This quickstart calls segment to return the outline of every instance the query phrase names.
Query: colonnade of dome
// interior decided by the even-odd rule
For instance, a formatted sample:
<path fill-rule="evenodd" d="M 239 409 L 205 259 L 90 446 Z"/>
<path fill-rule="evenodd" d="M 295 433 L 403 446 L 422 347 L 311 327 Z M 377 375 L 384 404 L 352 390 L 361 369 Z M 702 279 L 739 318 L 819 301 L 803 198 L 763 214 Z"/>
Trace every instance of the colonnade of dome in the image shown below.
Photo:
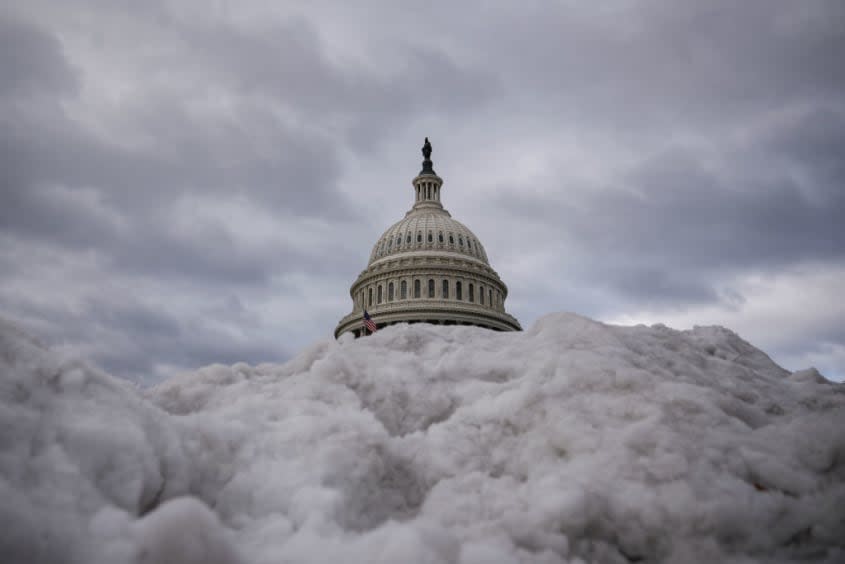
<path fill-rule="evenodd" d="M 387 229 L 373 247 L 368 266 L 359 276 L 350 289 L 354 310 L 342 319 L 335 330 L 336 337 L 345 332 L 352 332 L 357 336 L 363 334 L 363 314 L 366 309 L 378 327 L 404 322 L 411 323 L 421 322 L 450 325 L 458 324 L 479 326 L 495 330 L 520 330 L 519 322 L 505 311 L 507 288 L 489 264 L 483 245 L 468 228 L 453 218 L 443 207 L 441 201 L 442 180 L 434 171 L 430 156 L 430 144 L 426 138 L 422 171 L 413 181 L 415 200 L 413 206 L 402 219 Z"/>

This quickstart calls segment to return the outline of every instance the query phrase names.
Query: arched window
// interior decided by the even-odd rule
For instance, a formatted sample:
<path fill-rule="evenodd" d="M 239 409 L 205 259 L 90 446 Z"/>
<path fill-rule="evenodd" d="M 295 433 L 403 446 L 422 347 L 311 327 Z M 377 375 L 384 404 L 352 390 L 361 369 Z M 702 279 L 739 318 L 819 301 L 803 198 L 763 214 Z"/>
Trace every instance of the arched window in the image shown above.
<path fill-rule="evenodd" d="M 382 286 L 378 284 L 377 291 L 377 304 L 381 304 L 383 299 L 383 295 Z"/>
<path fill-rule="evenodd" d="M 405 299 L 407 298 L 407 282 L 406 280 L 402 280 L 400 284 L 400 299 L 404 300 Z"/>
<path fill-rule="evenodd" d="M 427 239 L 428 243 L 432 243 L 433 241 L 433 234 L 429 230 Z"/>
<path fill-rule="evenodd" d="M 442 280 L 442 295 L 443 299 L 448 299 L 449 297 L 449 282 L 447 279 L 443 279 L 445 280 Z"/>
<path fill-rule="evenodd" d="M 475 300 L 474 291 L 474 286 L 471 282 L 468 286 L 468 298 L 469 302 L 473 302 L 473 304 Z"/>
<path fill-rule="evenodd" d="M 422 242 L 422 234 L 423 233 L 419 232 L 417 234 L 417 242 L 420 243 Z"/>
<path fill-rule="evenodd" d="M 450 245 L 454 245 L 454 238 L 452 234 L 450 232 L 449 237 L 449 243 Z"/>
<path fill-rule="evenodd" d="M 393 301 L 394 299 L 394 283 L 390 282 L 388 286 L 388 301 Z"/>
<path fill-rule="evenodd" d="M 411 242 L 411 235 L 409 232 L 406 237 L 406 244 L 410 244 Z"/>
<path fill-rule="evenodd" d="M 492 289 L 488 289 L 488 303 L 490 307 L 493 307 L 494 306 L 492 293 Z"/>
<path fill-rule="evenodd" d="M 414 298 L 420 298 L 421 296 L 421 283 L 419 279 L 415 279 L 414 282 Z"/>
<path fill-rule="evenodd" d="M 435 296 L 435 284 L 433 279 L 429 279 L 428 282 L 428 297 L 430 298 L 434 298 Z"/>
<path fill-rule="evenodd" d="M 459 236 L 459 245 L 462 246 L 464 245 L 464 241 L 462 236 Z"/>
<path fill-rule="evenodd" d="M 368 290 L 368 305 L 371 306 L 373 305 L 373 290 L 371 286 Z"/>
<path fill-rule="evenodd" d="M 438 237 L 439 243 L 441 243 L 441 245 L 444 241 L 444 237 L 442 232 L 439 232 Z"/>
<path fill-rule="evenodd" d="M 480 304 L 483 305 L 484 305 L 485 301 L 484 296 L 484 290 L 483 286 L 480 285 L 479 288 L 479 296 Z"/>
<path fill-rule="evenodd" d="M 401 236 L 397 236 L 396 241 L 396 245 L 399 246 L 401 245 Z"/>
<path fill-rule="evenodd" d="M 388 249 L 392 248 L 392 239 L 389 239 L 387 245 Z"/>
<path fill-rule="evenodd" d="M 456 285 L 456 299 L 458 300 L 462 300 L 462 282 L 457 280 Z"/>

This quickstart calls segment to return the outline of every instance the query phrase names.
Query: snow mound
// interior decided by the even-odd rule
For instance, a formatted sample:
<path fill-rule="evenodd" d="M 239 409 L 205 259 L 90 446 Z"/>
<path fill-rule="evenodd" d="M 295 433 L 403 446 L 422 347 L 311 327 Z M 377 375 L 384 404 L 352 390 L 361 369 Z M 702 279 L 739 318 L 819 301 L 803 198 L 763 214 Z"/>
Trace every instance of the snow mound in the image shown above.
<path fill-rule="evenodd" d="M 365 339 L 322 340 L 285 365 L 210 366 L 142 391 L 77 361 L 62 359 L 5 322 L 0 327 L 0 562 L 215 563 L 456 563 L 845 561 L 845 386 L 829 382 L 813 369 L 790 374 L 728 329 L 707 326 L 679 332 L 663 326 L 614 327 L 568 313 L 544 317 L 525 333 L 496 333 L 472 327 L 393 326 Z"/>

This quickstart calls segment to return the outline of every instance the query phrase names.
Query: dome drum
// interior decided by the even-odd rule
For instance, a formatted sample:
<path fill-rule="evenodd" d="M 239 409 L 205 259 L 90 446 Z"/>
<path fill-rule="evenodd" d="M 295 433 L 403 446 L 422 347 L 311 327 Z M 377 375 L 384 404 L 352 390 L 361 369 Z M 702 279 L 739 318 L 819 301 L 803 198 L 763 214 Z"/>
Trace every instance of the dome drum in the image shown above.
<path fill-rule="evenodd" d="M 370 312 L 371 317 L 376 321 L 378 329 L 400 323 L 428 323 L 438 325 L 471 325 L 498 331 L 509 331 L 520 330 L 519 325 L 515 318 L 505 313 L 500 312 L 482 311 L 478 308 L 437 307 L 430 304 L 421 304 L 419 309 L 411 307 L 391 306 Z M 349 314 L 342 319 L 336 330 L 336 336 L 346 332 L 352 332 L 356 337 L 361 336 L 362 325 L 360 310 Z"/>

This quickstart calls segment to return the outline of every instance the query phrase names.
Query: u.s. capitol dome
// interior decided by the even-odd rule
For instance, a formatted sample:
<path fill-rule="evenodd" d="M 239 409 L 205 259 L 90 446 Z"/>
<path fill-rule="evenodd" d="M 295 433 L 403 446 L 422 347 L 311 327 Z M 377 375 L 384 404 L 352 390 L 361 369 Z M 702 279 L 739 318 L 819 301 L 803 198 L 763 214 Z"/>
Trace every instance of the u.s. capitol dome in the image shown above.
<path fill-rule="evenodd" d="M 483 245 L 471 230 L 451 216 L 441 203 L 442 179 L 434 172 L 431 157 L 431 145 L 426 137 L 423 153 L 424 158 L 422 171 L 412 180 L 416 200 L 405 217 L 388 228 L 373 247 L 367 267 L 350 287 L 354 309 L 340 321 L 335 330 L 335 338 L 349 331 L 358 336 L 364 333 L 363 317 L 365 309 L 378 328 L 402 322 L 412 323 L 419 322 L 450 325 L 473 325 L 501 331 L 521 330 L 519 322 L 505 311 L 507 288 L 489 262 Z"/>

